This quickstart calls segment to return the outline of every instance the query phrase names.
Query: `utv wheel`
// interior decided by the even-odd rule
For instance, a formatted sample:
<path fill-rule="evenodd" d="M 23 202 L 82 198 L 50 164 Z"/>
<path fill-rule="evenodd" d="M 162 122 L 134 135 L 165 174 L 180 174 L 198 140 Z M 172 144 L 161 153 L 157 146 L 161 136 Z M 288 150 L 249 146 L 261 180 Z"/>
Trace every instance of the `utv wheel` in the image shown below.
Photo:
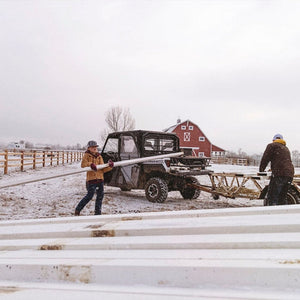
<path fill-rule="evenodd" d="M 157 203 L 162 203 L 167 199 L 168 193 L 168 187 L 166 181 L 158 177 L 154 177 L 154 178 L 149 179 L 147 183 L 146 182 L 145 191 L 146 197 L 150 202 Z"/>
<path fill-rule="evenodd" d="M 200 190 L 190 187 L 186 187 L 182 189 L 181 188 L 180 192 L 183 198 L 186 199 L 196 199 L 198 198 L 200 194 Z M 194 177 L 190 177 L 186 178 L 186 184 L 190 183 L 195 184 L 199 184 L 199 181 Z"/>

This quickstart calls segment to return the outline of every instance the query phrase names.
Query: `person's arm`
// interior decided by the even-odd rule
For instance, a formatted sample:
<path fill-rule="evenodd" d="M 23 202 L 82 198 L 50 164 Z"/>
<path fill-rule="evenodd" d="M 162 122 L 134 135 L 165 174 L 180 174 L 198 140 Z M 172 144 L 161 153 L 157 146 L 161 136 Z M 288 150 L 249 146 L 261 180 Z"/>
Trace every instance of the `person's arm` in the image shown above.
<path fill-rule="evenodd" d="M 113 163 L 112 162 L 112 167 L 107 167 L 103 169 L 102 168 L 103 173 L 105 173 L 111 171 L 113 167 Z M 100 164 L 104 164 L 104 162 L 102 156 L 100 156 Z"/>
<path fill-rule="evenodd" d="M 88 155 L 86 154 L 84 154 L 81 164 L 82 169 L 83 168 L 86 167 L 90 167 L 92 163 L 93 162 L 89 162 L 88 159 Z"/>
<path fill-rule="evenodd" d="M 268 145 L 265 150 L 262 158 L 260 164 L 259 168 L 259 172 L 264 172 L 266 167 L 267 167 L 268 163 L 271 161 L 272 150 L 271 152 L 271 145 Z"/>

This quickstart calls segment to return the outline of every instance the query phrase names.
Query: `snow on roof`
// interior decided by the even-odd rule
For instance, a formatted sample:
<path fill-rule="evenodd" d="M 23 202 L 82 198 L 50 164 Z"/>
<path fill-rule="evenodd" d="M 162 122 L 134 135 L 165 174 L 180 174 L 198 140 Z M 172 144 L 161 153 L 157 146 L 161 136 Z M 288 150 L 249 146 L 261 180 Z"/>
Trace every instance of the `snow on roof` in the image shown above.
<path fill-rule="evenodd" d="M 191 121 L 188 119 L 182 122 L 179 120 L 178 120 L 177 124 L 173 125 L 172 126 L 168 128 L 163 130 L 163 131 L 168 132 L 173 132 L 174 129 L 178 126 L 187 122 L 191 122 L 191 123 L 195 124 L 195 123 Z"/>
<path fill-rule="evenodd" d="M 178 125 L 174 125 L 168 128 L 163 130 L 164 132 L 168 132 L 169 133 L 173 132 L 173 131 L 177 126 Z"/>

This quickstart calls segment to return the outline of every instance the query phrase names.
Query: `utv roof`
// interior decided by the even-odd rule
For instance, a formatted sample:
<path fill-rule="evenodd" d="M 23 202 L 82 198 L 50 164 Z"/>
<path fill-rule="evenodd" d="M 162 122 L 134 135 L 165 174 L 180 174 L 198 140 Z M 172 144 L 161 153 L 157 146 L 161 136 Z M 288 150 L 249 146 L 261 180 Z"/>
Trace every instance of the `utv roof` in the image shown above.
<path fill-rule="evenodd" d="M 110 137 L 118 137 L 120 135 L 124 134 L 128 134 L 137 136 L 141 136 L 145 134 L 153 134 L 169 136 L 178 136 L 174 133 L 168 133 L 161 131 L 157 131 L 139 130 L 134 130 L 130 131 L 122 131 L 110 133 L 107 135 Z"/>

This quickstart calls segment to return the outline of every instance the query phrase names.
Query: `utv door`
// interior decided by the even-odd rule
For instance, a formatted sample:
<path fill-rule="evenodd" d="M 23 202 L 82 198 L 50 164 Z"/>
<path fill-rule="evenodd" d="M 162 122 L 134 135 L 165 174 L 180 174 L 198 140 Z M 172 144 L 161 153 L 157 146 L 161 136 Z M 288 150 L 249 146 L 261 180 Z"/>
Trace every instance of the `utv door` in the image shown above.
<path fill-rule="evenodd" d="M 115 162 L 120 160 L 119 153 L 119 138 L 111 137 L 112 138 L 108 138 L 102 150 L 101 154 L 105 163 L 107 163 L 109 159 L 113 160 Z M 104 175 L 104 182 L 109 185 L 114 186 L 116 185 L 118 174 L 118 168 L 113 168 L 111 172 L 106 172 Z"/>
<path fill-rule="evenodd" d="M 133 188 L 137 188 L 140 170 L 140 169 L 139 165 L 127 165 L 129 166 L 120 167 L 120 173 L 119 173 L 122 178 L 119 178 L 120 186 L 122 190 L 127 191 L 132 189 Z M 129 135 L 122 135 L 120 139 L 120 157 L 121 161 L 126 160 L 134 159 L 139 157 L 139 153 L 137 148 L 135 139 L 133 136 Z"/>

